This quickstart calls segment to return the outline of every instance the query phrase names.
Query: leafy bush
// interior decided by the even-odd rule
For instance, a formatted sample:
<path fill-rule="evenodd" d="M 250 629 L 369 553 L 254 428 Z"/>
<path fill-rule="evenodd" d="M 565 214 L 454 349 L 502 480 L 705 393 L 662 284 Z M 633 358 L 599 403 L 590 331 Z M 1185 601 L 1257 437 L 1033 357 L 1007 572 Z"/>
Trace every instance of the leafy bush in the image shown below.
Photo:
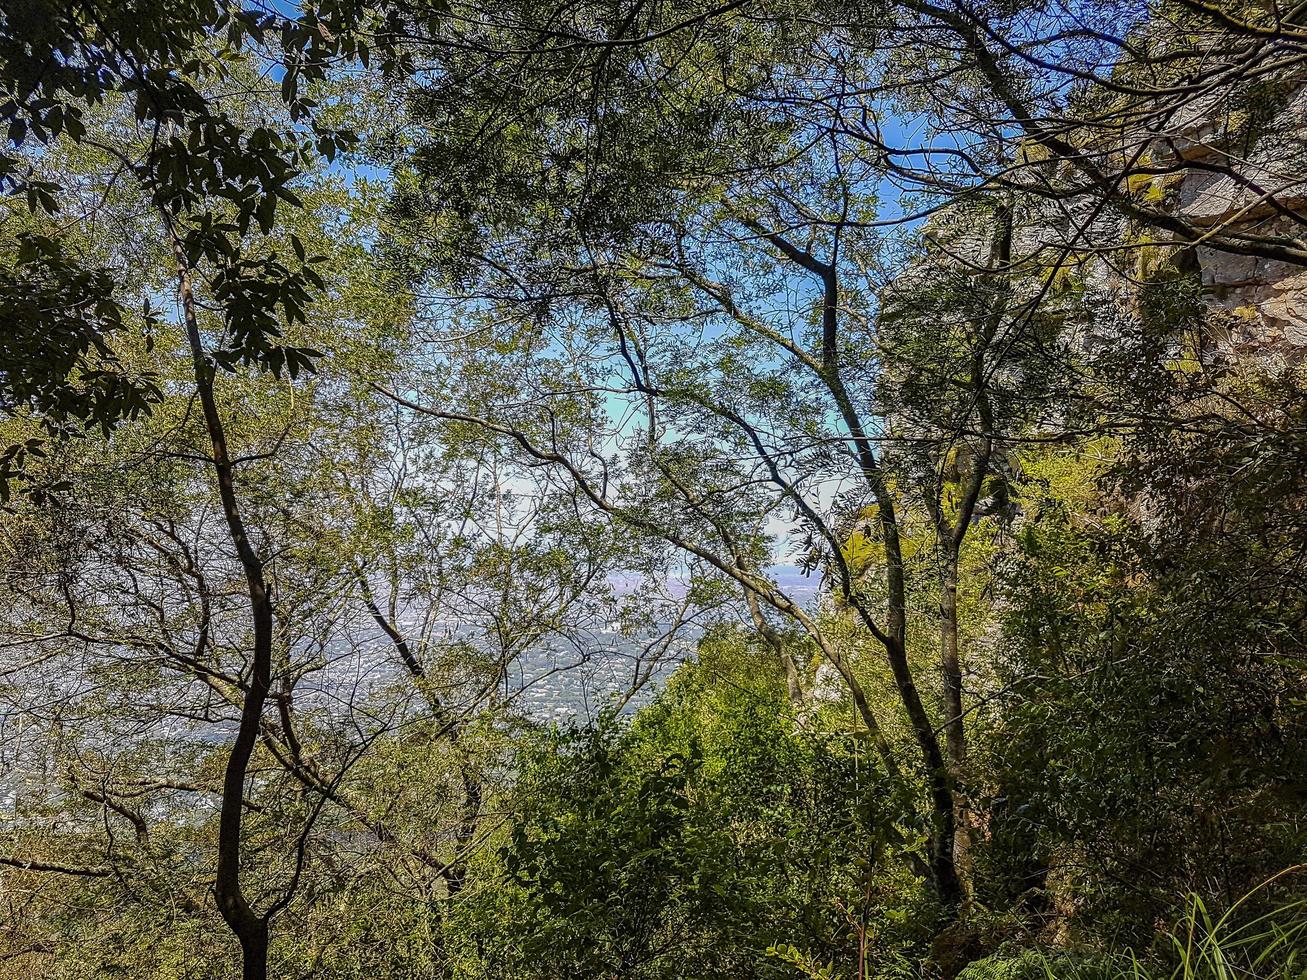
<path fill-rule="evenodd" d="M 749 676 L 748 657 L 729 681 L 713 675 L 712 665 L 686 666 L 655 704 L 630 725 L 610 716 L 593 727 L 551 732 L 523 757 L 518 812 L 497 860 L 503 886 L 469 896 L 459 911 L 477 935 L 491 976 L 600 978 L 793 977 L 794 966 L 771 950 L 794 948 L 805 959 L 847 967 L 857 958 L 860 940 L 875 932 L 880 953 L 913 941 L 913 930 L 931 915 L 917 880 L 901 870 L 901 860 L 884 860 L 898 839 L 891 823 L 899 790 L 867 756 L 866 746 L 844 734 L 813 734 L 796 725 L 776 671 Z"/>

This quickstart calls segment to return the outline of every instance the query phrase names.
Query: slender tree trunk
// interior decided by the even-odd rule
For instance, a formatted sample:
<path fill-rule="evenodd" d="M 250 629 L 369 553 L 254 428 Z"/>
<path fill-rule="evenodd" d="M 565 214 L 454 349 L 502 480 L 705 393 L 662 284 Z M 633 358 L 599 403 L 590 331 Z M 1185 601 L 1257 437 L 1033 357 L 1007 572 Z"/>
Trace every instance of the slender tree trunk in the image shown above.
<path fill-rule="evenodd" d="M 936 730 L 921 699 L 906 652 L 907 622 L 906 579 L 895 502 L 862 419 L 842 380 L 838 352 L 838 324 L 840 293 L 836 257 L 827 265 L 817 267 L 824 284 L 822 374 L 847 428 L 862 474 L 877 503 L 879 523 L 886 555 L 885 574 L 888 602 L 884 631 L 877 628 L 874 616 L 860 600 L 853 603 L 866 626 L 882 643 L 901 701 L 922 754 L 931 806 L 932 830 L 928 843 L 931 872 L 937 896 L 944 908 L 956 909 L 964 896 L 955 861 L 956 820 L 953 781 L 944 760 Z"/>
<path fill-rule="evenodd" d="M 792 704 L 798 705 L 802 704 L 804 698 L 800 676 L 797 665 L 787 649 L 782 648 L 780 655 L 786 673 L 787 689 L 788 698 Z"/>
<path fill-rule="evenodd" d="M 869 440 L 844 387 L 836 376 L 830 382 L 856 448 L 862 473 L 877 502 L 879 523 L 886 556 L 885 577 L 888 599 L 884 631 L 878 629 L 873 615 L 860 600 L 852 602 L 867 628 L 880 639 L 900 698 L 922 756 L 931 806 L 932 828 L 928 844 L 930 865 L 937 896 L 944 907 L 954 909 L 962 902 L 963 892 L 956 865 L 955 854 L 956 819 L 953 782 L 933 723 L 923 703 L 907 655 L 907 620 L 906 575 L 895 505 Z"/>
<path fill-rule="evenodd" d="M 968 871 L 972 828 L 969 798 L 965 779 L 966 767 L 966 750 L 962 685 L 962 672 L 959 651 L 959 625 L 957 601 L 959 556 L 956 549 L 946 549 L 941 576 L 940 627 L 940 660 L 943 694 L 945 748 L 949 774 L 953 784 L 956 829 L 955 860 L 964 871 Z"/>
<path fill-rule="evenodd" d="M 256 913 L 244 895 L 241 884 L 242 824 L 245 787 L 249 764 L 258 739 L 263 710 L 270 691 L 274 619 L 262 561 L 248 538 L 236 493 L 234 470 L 214 392 L 214 365 L 205 352 L 196 315 L 190 266 L 182 242 L 168 219 L 175 257 L 179 299 L 192 359 L 198 395 L 210 443 L 222 510 L 245 577 L 253 631 L 249 676 L 235 741 L 229 754 L 224 777 L 219 819 L 218 857 L 214 889 L 219 911 L 242 945 L 244 980 L 267 980 L 269 933 L 267 918 Z"/>
<path fill-rule="evenodd" d="M 888 660 L 925 763 L 928 792 L 931 804 L 932 828 L 928 842 L 930 867 L 937 896 L 943 906 L 952 910 L 961 904 L 963 896 L 962 885 L 957 871 L 955 855 L 956 820 L 953 782 L 933 727 L 921 701 L 912 676 L 901 637 L 891 636 L 885 645 Z"/>
<path fill-rule="evenodd" d="M 464 791 L 464 799 L 459 825 L 455 832 L 455 839 L 458 853 L 445 876 L 448 894 L 452 897 L 461 892 L 466 882 L 467 870 L 466 851 L 475 836 L 480 821 L 483 792 L 481 781 L 473 770 L 469 760 L 460 761 L 460 776 Z"/>
<path fill-rule="evenodd" d="M 957 593 L 958 589 L 958 555 L 954 552 L 945 555 L 941 579 L 941 599 L 940 658 L 943 687 L 944 727 L 948 763 L 956 778 L 964 769 L 966 753 L 963 718 L 962 677 L 959 653 Z"/>
<path fill-rule="evenodd" d="M 881 641 L 902 703 L 923 758 L 932 812 L 932 832 L 928 843 L 930 868 L 938 899 L 947 908 L 956 908 L 962 900 L 962 889 L 955 864 L 954 845 L 956 823 L 952 780 L 944 761 L 936 731 L 922 701 L 906 654 L 907 614 L 905 569 L 895 504 L 869 435 L 841 377 L 838 352 L 838 322 L 840 295 L 836 260 L 818 268 L 824 285 L 822 373 L 848 431 L 863 478 L 877 503 L 880 528 L 886 555 L 885 582 L 889 599 L 884 631 L 877 628 L 874 616 L 860 600 L 853 603 L 866 626 Z"/>
<path fill-rule="evenodd" d="M 1006 291 L 1000 291 L 990 302 L 989 308 L 978 324 L 970 374 L 981 435 L 979 450 L 971 475 L 964 480 L 964 491 L 955 522 L 950 522 L 933 488 L 927 491 L 925 503 L 935 522 L 940 560 L 940 669 L 942 677 L 946 770 L 952 796 L 953 856 L 954 872 L 968 866 L 973 822 L 966 782 L 966 749 L 957 601 L 960 554 L 993 458 L 995 423 L 988 391 L 990 368 L 987 355 L 1004 315 Z M 1013 209 L 1006 205 L 998 210 L 988 266 L 994 272 L 1010 266 L 1013 228 Z"/>

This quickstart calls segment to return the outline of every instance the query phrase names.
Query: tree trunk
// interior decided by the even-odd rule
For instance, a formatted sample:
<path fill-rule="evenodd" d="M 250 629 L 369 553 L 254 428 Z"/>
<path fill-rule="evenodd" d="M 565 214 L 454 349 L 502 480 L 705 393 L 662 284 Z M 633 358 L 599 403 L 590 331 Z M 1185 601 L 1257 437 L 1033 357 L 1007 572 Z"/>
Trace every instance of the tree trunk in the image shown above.
<path fill-rule="evenodd" d="M 824 270 L 825 298 L 823 317 L 823 356 L 824 378 L 848 429 L 862 475 L 877 504 L 879 524 L 886 557 L 884 574 L 888 601 L 884 631 L 878 628 L 873 613 L 850 592 L 848 596 L 869 631 L 878 638 L 884 648 L 899 696 L 923 758 L 931 806 L 932 830 L 928 844 L 930 865 L 937 898 L 946 909 L 956 909 L 964 897 L 955 862 L 956 820 L 952 779 L 942 754 L 936 730 L 922 702 L 906 652 L 907 610 L 905 569 L 895 503 L 871 441 L 840 375 L 836 344 L 839 289 L 834 263 Z"/>
<path fill-rule="evenodd" d="M 941 617 L 940 658 L 943 687 L 944 728 L 948 763 L 955 779 L 962 773 L 966 755 L 964 735 L 962 693 L 962 678 L 959 653 L 957 595 L 958 585 L 957 554 L 946 554 L 941 586 Z"/>
<path fill-rule="evenodd" d="M 959 651 L 959 629 L 957 599 L 958 583 L 958 555 L 956 549 L 945 553 L 941 577 L 940 628 L 940 661 L 942 680 L 946 760 L 954 794 L 955 826 L 955 861 L 964 872 L 968 872 L 972 827 L 969 799 L 965 778 L 966 768 L 966 751 L 962 688 L 962 674 Z"/>
<path fill-rule="evenodd" d="M 219 819 L 218 857 L 214 888 L 219 912 L 242 944 L 244 980 L 266 980 L 269 936 L 267 918 L 256 914 L 243 894 L 240 878 L 245 783 L 250 761 L 258 739 L 264 707 L 270 690 L 273 641 L 273 611 L 265 580 L 263 562 L 248 538 L 235 489 L 234 469 L 214 393 L 214 366 L 204 350 L 195 308 L 190 267 L 183 244 L 168 218 L 176 262 L 178 294 L 192 359 L 198 394 L 209 440 L 222 510 L 245 577 L 252 624 L 252 643 L 248 683 L 235 739 L 229 755 L 224 776 Z"/>
<path fill-rule="evenodd" d="M 947 909 L 955 909 L 961 904 L 963 892 L 955 861 L 956 820 L 953 782 L 931 723 L 913 681 L 901 637 L 891 636 L 885 646 L 890 666 L 924 760 L 931 808 L 932 828 L 928 843 L 931 873 L 938 900 Z"/>
<path fill-rule="evenodd" d="M 884 631 L 878 628 L 873 613 L 850 592 L 848 596 L 867 628 L 882 642 L 900 699 L 923 757 L 932 812 L 932 831 L 929 843 L 931 872 L 937 895 L 942 905 L 952 910 L 961 903 L 962 890 L 954 858 L 955 819 L 952 780 L 943 759 L 936 731 L 922 702 L 906 652 L 907 622 L 906 582 L 901 540 L 894 501 L 866 429 L 840 375 L 837 352 L 839 289 L 835 263 L 821 269 L 824 287 L 822 376 L 846 425 L 862 475 L 877 504 L 879 524 L 886 557 L 884 577 L 889 600 Z"/>
<path fill-rule="evenodd" d="M 239 934 L 243 957 L 242 972 L 242 980 L 266 980 L 268 972 L 269 929 L 267 921 L 260 918 L 255 920 L 248 932 Z"/>

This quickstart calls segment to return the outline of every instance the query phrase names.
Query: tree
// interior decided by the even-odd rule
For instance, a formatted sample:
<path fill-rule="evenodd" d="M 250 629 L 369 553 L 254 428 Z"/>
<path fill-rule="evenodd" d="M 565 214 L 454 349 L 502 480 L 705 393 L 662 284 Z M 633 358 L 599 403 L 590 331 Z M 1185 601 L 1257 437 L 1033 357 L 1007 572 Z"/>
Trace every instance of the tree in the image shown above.
<path fill-rule="evenodd" d="M 291 185 L 313 148 L 330 155 L 341 144 L 341 134 L 313 125 L 312 102 L 297 92 L 301 79 L 322 78 L 328 59 L 358 52 L 354 8 L 333 10 L 324 21 L 311 11 L 298 19 L 206 6 L 168 4 L 129 9 L 116 5 L 24 8 L 5 17 L 6 114 L 11 142 L 19 148 L 31 138 L 55 149 L 65 145 L 92 150 L 110 170 L 103 187 L 127 180 L 152 211 L 152 225 L 174 264 L 176 294 L 228 535 L 243 570 L 253 627 L 249 672 L 235 682 L 241 698 L 241 722 L 224 775 L 216 890 L 220 908 L 245 951 L 245 976 L 266 976 L 267 923 L 250 909 L 240 883 L 244 786 L 272 677 L 274 618 L 264 555 L 259 554 L 239 498 L 234 459 L 215 385 L 218 369 L 234 370 L 240 361 L 293 377 L 310 364 L 313 349 L 281 343 L 279 323 L 302 321 L 311 291 L 323 285 L 293 234 L 298 263 L 292 268 L 255 240 L 241 241 L 253 226 L 265 236 L 274 231 L 278 199 L 299 204 Z M 140 417 L 162 393 L 148 371 L 137 381 L 118 370 L 122 358 L 109 346 L 130 315 L 105 270 L 70 258 L 61 242 L 35 231 L 23 238 L 14 272 L 25 286 L 43 290 L 35 305 L 53 311 L 63 344 L 45 348 L 17 339 L 31 354 L 21 372 L 7 376 L 12 404 L 56 435 L 70 418 L 97 424 L 106 432 L 126 418 Z M 283 59 L 281 126 L 252 124 L 239 105 L 240 70 L 227 67 L 248 41 L 259 45 L 274 30 L 280 37 Z M 78 199 L 80 187 L 53 179 L 51 148 L 30 155 L 6 154 L 5 179 L 12 193 L 24 196 L 37 226 Z M 87 285 L 93 318 L 60 314 L 64 292 Z M 205 342 L 210 323 L 199 305 L 212 302 L 220 314 L 216 345 Z M 16 465 L 37 446 L 31 438 L 6 457 Z M 136 294 L 147 327 L 158 326 L 146 296 Z M 17 336 L 32 338 L 43 324 L 27 320 Z"/>

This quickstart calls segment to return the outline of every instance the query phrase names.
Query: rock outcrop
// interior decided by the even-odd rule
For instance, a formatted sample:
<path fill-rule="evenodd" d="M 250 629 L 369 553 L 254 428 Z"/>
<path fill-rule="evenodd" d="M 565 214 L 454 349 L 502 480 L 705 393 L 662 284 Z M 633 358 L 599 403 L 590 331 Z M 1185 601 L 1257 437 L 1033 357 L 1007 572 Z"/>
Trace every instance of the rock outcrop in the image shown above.
<path fill-rule="evenodd" d="M 1242 231 L 1270 237 L 1303 233 L 1307 218 L 1307 87 L 1280 97 L 1270 86 L 1258 94 L 1245 94 L 1240 106 L 1229 93 L 1193 103 L 1155 143 L 1156 162 L 1177 167 L 1180 177 L 1176 191 L 1176 214 L 1198 227 Z M 1278 349 L 1307 349 L 1307 268 L 1286 262 L 1234 254 L 1201 245 L 1196 250 L 1205 298 L 1231 314 L 1232 341 L 1242 348 L 1250 345 Z"/>

